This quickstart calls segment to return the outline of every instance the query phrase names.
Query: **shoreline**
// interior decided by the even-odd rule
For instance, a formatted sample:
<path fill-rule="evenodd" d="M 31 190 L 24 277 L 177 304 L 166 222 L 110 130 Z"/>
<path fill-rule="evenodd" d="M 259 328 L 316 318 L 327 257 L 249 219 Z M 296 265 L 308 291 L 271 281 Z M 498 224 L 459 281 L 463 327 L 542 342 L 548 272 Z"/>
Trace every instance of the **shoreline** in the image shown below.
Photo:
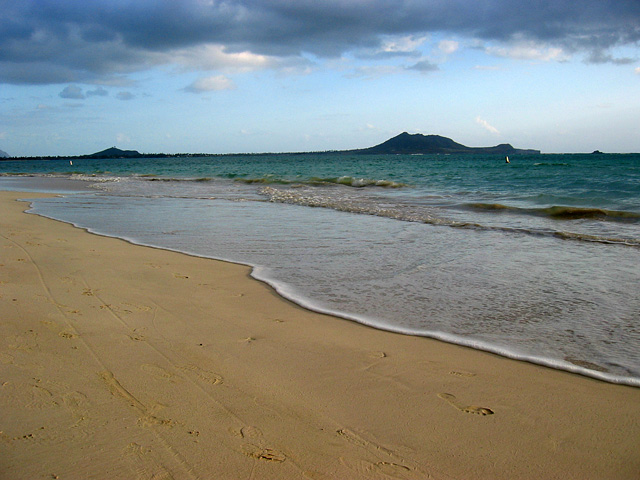
<path fill-rule="evenodd" d="M 133 244 L 115 238 L 95 235 L 62 222 L 23 213 L 28 205 L 15 199 L 40 196 L 34 193 L 0 192 L 0 264 L 1 364 L 3 469 L 7 478 L 78 477 L 148 478 L 163 475 L 178 478 L 546 478 L 635 478 L 640 467 L 636 452 L 640 435 L 640 389 L 601 381 L 423 337 L 396 334 L 304 309 L 278 296 L 272 288 L 249 277 L 250 267 Z"/>
<path fill-rule="evenodd" d="M 502 357 L 581 375 L 610 383 L 635 387 L 640 387 L 640 377 L 629 375 L 623 375 L 611 373 L 602 367 L 585 360 L 571 361 L 567 359 L 539 356 L 519 351 L 513 347 L 503 346 L 485 341 L 435 330 L 430 331 L 400 327 L 378 319 L 356 314 L 351 314 L 319 305 L 305 297 L 297 294 L 289 285 L 263 274 L 264 267 L 258 265 L 221 257 L 210 256 L 145 242 L 132 238 L 110 234 L 40 213 L 33 213 L 42 217 L 68 224 L 92 234 L 122 240 L 132 245 L 158 249 L 201 258 L 225 262 L 249 268 L 251 278 L 263 283 L 272 289 L 282 298 L 304 309 L 325 315 L 333 316 L 369 327 L 392 333 L 428 338 L 497 355 Z M 66 180 L 73 182 L 84 182 L 84 180 Z M 82 191 L 81 187 L 75 187 Z"/>

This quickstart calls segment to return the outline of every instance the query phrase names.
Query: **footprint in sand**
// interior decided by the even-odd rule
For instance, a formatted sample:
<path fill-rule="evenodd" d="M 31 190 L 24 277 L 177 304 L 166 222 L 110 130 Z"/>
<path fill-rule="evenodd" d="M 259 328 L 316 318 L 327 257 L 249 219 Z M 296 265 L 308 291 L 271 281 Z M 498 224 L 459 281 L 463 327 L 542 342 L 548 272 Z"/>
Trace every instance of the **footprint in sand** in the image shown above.
<path fill-rule="evenodd" d="M 222 383 L 223 379 L 221 376 L 213 372 L 202 369 L 195 365 L 189 364 L 176 367 L 184 371 L 189 371 L 194 373 L 198 377 L 202 380 L 212 385 L 216 385 Z"/>
<path fill-rule="evenodd" d="M 30 409 L 43 409 L 56 408 L 59 404 L 57 396 L 48 388 L 44 387 L 40 380 L 34 378 L 32 382 L 4 382 L 2 385 L 2 395 L 10 404 Z"/>
<path fill-rule="evenodd" d="M 461 404 L 453 394 L 445 393 L 439 393 L 438 397 L 448 402 L 452 406 L 457 409 L 464 412 L 469 413 L 480 415 L 482 416 L 493 415 L 494 413 L 491 409 L 484 407 L 480 407 L 472 405 L 467 405 Z"/>
<path fill-rule="evenodd" d="M 350 470 L 357 472 L 359 478 L 391 478 L 401 480 L 414 480 L 428 478 L 432 478 L 428 473 L 419 471 L 418 469 L 412 468 L 402 464 L 389 461 L 381 461 L 373 462 L 362 459 L 357 459 L 341 457 L 339 462 Z"/>
<path fill-rule="evenodd" d="M 391 450 L 379 444 L 372 441 L 368 440 L 354 431 L 347 428 L 344 428 L 336 431 L 337 435 L 351 443 L 359 447 L 364 448 L 372 452 L 376 452 L 377 453 L 381 452 L 387 454 L 385 455 L 394 456 L 394 452 Z"/>
<path fill-rule="evenodd" d="M 164 405 L 154 402 L 149 408 L 142 403 L 139 399 L 126 389 L 110 371 L 104 371 L 98 373 L 106 385 L 111 394 L 116 397 L 119 397 L 127 401 L 129 405 L 138 411 L 141 415 L 138 420 L 137 424 L 144 427 L 167 426 L 172 427 L 176 425 L 176 421 L 161 418 L 155 415 L 155 411 L 165 407 Z"/>
<path fill-rule="evenodd" d="M 8 348 L 15 350 L 30 351 L 39 347 L 36 339 L 37 334 L 31 330 L 22 335 L 13 336 L 8 338 Z"/>
<path fill-rule="evenodd" d="M 146 336 L 134 330 L 129 334 L 127 335 L 130 340 L 135 341 L 146 341 Z"/>
<path fill-rule="evenodd" d="M 138 479 L 148 478 L 167 479 L 175 478 L 168 468 L 163 463 L 161 453 L 155 451 L 150 447 L 141 445 L 134 442 L 128 445 L 123 451 L 123 455 L 127 460 L 133 475 L 131 478 Z"/>
<path fill-rule="evenodd" d="M 122 305 L 128 306 L 133 308 L 137 311 L 147 312 L 153 310 L 152 307 L 151 307 L 144 305 L 135 304 L 127 302 L 123 302 Z M 127 311 L 129 310 L 124 310 Z"/>
<path fill-rule="evenodd" d="M 402 476 L 412 471 L 410 468 L 403 465 L 391 462 L 384 461 L 380 461 L 373 465 L 374 469 L 386 475 L 394 477 L 402 478 Z"/>
<path fill-rule="evenodd" d="M 473 377 L 477 375 L 474 373 L 460 370 L 458 371 L 450 371 L 449 374 L 460 377 Z"/>
<path fill-rule="evenodd" d="M 169 380 L 174 379 L 175 375 L 169 371 L 157 365 L 153 364 L 141 364 L 140 369 L 149 374 L 155 377 Z"/>
<path fill-rule="evenodd" d="M 280 463 L 286 461 L 286 456 L 280 452 L 276 450 L 270 448 L 266 448 L 252 444 L 246 444 L 242 446 L 243 453 L 248 456 L 257 459 Z"/>
<path fill-rule="evenodd" d="M 245 426 L 239 429 L 235 428 L 229 428 L 229 433 L 238 438 L 247 439 L 258 439 L 264 436 L 263 435 L 262 431 L 258 428 L 254 426 Z"/>
<path fill-rule="evenodd" d="M 239 432 L 239 433 L 242 438 L 259 438 L 263 435 L 260 429 L 254 426 L 246 426 L 242 428 L 241 428 Z"/>
<path fill-rule="evenodd" d="M 280 463 L 285 461 L 286 457 L 283 453 L 271 448 L 265 447 L 263 440 L 263 433 L 259 428 L 250 425 L 237 429 L 229 429 L 230 433 L 234 436 L 244 440 L 250 440 L 255 443 L 243 443 L 241 446 L 242 453 L 252 458 L 267 461 Z"/>

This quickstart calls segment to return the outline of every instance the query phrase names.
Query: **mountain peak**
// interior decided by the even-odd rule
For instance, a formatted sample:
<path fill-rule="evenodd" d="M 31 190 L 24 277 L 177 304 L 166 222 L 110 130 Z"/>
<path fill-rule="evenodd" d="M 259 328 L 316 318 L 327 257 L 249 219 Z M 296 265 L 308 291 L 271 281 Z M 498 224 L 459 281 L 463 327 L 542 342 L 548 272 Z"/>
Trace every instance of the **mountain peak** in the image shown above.
<path fill-rule="evenodd" d="M 93 158 L 130 158 L 143 156 L 137 151 L 133 150 L 122 150 L 115 147 L 112 147 L 99 152 L 88 155 L 88 157 Z"/>
<path fill-rule="evenodd" d="M 541 152 L 538 150 L 527 150 L 517 149 L 508 144 L 502 144 L 492 147 L 469 147 L 458 143 L 449 138 L 437 135 L 409 134 L 407 131 L 402 133 L 378 145 L 372 147 L 353 151 L 357 153 L 376 154 L 429 154 L 476 153 L 499 154 L 515 154 L 520 153 L 535 154 Z"/>

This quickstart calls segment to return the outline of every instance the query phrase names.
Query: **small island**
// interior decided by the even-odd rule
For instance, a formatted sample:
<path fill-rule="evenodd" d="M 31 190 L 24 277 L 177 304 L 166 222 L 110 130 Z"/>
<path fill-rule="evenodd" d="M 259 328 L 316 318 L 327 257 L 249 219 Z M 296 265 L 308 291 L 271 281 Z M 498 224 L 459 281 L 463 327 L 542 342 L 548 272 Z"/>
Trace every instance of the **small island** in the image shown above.
<path fill-rule="evenodd" d="M 121 150 L 115 147 L 111 147 L 102 151 L 91 154 L 86 156 L 86 158 L 139 158 L 143 156 L 139 151 L 133 150 Z"/>
<path fill-rule="evenodd" d="M 541 154 L 540 150 L 526 149 L 517 149 L 509 144 L 502 144 L 491 147 L 469 147 L 458 143 L 449 138 L 436 135 L 411 134 L 404 132 L 378 145 L 368 148 L 350 151 L 347 153 L 366 154 L 465 154 L 469 153 L 476 154 L 489 154 L 504 155 L 527 154 Z"/>

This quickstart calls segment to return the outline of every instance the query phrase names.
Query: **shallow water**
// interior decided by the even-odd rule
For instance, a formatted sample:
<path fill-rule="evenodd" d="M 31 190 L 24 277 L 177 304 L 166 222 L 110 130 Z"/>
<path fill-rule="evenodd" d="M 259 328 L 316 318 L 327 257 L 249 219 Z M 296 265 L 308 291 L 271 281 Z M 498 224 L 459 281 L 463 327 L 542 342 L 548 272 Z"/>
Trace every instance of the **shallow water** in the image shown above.
<path fill-rule="evenodd" d="M 507 166 L 491 158 L 311 157 L 282 156 L 191 158 L 178 165 L 162 159 L 133 164 L 97 162 L 81 172 L 54 171 L 47 163 L 40 173 L 97 181 L 93 194 L 80 193 L 34 202 L 34 212 L 139 243 L 253 265 L 255 276 L 275 286 L 280 293 L 310 308 L 333 313 L 378 327 L 410 334 L 430 336 L 613 381 L 640 386 L 640 157 L 630 156 L 544 155 L 511 159 Z"/>

